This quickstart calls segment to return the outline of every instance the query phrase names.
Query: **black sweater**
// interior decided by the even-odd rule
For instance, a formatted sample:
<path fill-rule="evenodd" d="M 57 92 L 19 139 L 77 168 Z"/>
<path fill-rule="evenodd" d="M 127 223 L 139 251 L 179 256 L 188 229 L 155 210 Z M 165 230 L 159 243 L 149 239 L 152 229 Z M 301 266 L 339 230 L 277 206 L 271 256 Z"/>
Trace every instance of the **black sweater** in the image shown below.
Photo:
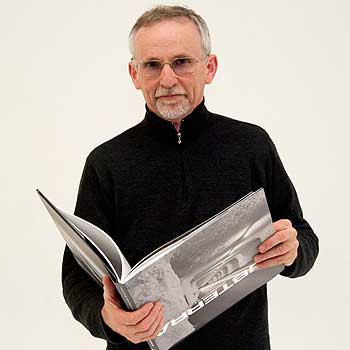
<path fill-rule="evenodd" d="M 137 125 L 94 149 L 87 158 L 79 188 L 75 214 L 99 226 L 115 240 L 132 266 L 153 250 L 217 213 L 249 192 L 264 187 L 273 221 L 283 218 L 290 219 L 298 232 L 299 245 L 297 258 L 293 265 L 287 268 L 280 274 L 291 277 L 303 276 L 311 268 L 318 254 L 318 239 L 303 216 L 295 190 L 283 166 L 272 141 L 264 130 L 254 125 L 211 113 L 206 108 L 203 101 L 181 124 L 181 144 L 173 124 L 157 116 L 146 107 L 146 117 Z M 252 293 L 235 305 L 181 342 L 175 349 L 264 349 L 270 349 L 267 314 L 267 293 L 265 285 Z M 64 297 L 75 318 L 85 326 L 93 335 L 108 340 L 107 349 L 148 349 L 147 343 L 134 345 L 109 329 L 103 322 L 100 312 L 103 305 L 103 291 L 76 263 L 70 251 L 66 248 L 63 261 L 62 278 Z"/>

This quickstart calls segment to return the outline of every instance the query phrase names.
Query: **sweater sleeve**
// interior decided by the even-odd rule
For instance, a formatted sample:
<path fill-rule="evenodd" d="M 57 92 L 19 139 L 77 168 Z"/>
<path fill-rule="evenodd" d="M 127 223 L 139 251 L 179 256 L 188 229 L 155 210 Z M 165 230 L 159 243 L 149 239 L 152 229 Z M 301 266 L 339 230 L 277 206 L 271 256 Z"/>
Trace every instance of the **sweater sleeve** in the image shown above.
<path fill-rule="evenodd" d="M 273 221 L 281 219 L 288 219 L 292 222 L 293 226 L 297 231 L 297 238 L 299 242 L 298 253 L 297 258 L 291 266 L 286 266 L 281 275 L 293 278 L 305 275 L 312 267 L 317 257 L 319 249 L 318 244 L 318 239 L 308 222 L 304 219 L 303 214 L 296 191 L 282 163 L 275 146 L 269 137 L 269 145 L 267 166 L 266 173 L 270 175 L 267 178 L 267 197 Z"/>
<path fill-rule="evenodd" d="M 62 270 L 62 280 L 63 294 L 66 302 L 75 318 L 87 328 L 93 336 L 104 339 L 108 342 L 121 346 L 127 342 L 125 338 L 114 332 L 104 323 L 101 314 L 101 310 L 104 304 L 103 294 L 103 290 L 77 263 L 69 248 L 66 246 L 63 259 Z M 83 172 L 79 188 L 75 211 L 76 215 L 90 222 L 99 227 L 107 233 L 111 232 L 113 228 L 113 216 L 114 204 L 112 199 L 113 193 L 108 183 L 108 175 L 103 182 L 88 156 Z"/>

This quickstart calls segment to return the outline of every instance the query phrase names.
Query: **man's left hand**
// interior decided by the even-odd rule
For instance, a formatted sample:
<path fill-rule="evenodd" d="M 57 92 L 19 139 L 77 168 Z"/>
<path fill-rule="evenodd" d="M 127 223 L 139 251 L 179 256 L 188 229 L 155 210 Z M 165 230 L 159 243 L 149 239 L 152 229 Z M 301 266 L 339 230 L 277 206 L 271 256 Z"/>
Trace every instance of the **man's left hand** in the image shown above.
<path fill-rule="evenodd" d="M 273 223 L 275 233 L 261 244 L 258 248 L 259 252 L 254 258 L 254 260 L 259 268 L 265 268 L 283 264 L 283 265 L 288 266 L 292 265 L 295 260 L 297 256 L 297 252 L 299 244 L 297 237 L 297 231 L 293 227 L 291 221 L 287 219 L 282 219 Z"/>

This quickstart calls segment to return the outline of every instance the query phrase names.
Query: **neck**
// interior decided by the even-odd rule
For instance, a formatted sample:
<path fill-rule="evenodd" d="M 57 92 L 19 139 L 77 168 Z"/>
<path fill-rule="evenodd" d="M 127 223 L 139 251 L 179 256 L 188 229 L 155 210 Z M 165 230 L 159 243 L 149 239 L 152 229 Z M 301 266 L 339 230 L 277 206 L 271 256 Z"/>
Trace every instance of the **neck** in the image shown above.
<path fill-rule="evenodd" d="M 171 120 L 162 118 L 151 110 L 150 110 L 146 103 L 146 113 L 144 122 L 152 136 L 153 137 L 163 142 L 173 144 L 171 143 L 188 142 L 196 137 L 208 126 L 209 118 L 209 114 L 204 104 L 204 98 L 200 104 L 191 113 L 182 118 Z"/>
<path fill-rule="evenodd" d="M 177 132 L 178 132 L 180 131 L 181 123 L 182 120 L 178 120 L 180 121 L 176 121 L 172 122 L 173 125 Z"/>

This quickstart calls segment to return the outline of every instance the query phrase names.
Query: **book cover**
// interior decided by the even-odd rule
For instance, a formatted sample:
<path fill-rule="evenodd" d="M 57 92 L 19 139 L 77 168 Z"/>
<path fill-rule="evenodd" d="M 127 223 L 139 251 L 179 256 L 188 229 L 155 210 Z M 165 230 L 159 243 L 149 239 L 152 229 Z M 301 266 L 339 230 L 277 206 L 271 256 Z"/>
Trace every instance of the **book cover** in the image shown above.
<path fill-rule="evenodd" d="M 164 307 L 164 325 L 156 338 L 148 342 L 152 349 L 165 350 L 170 348 L 210 321 L 215 322 L 215 317 L 220 314 L 250 293 L 270 280 L 282 270 L 282 266 L 265 269 L 258 269 L 252 259 L 258 252 L 257 247 L 274 232 L 271 218 L 263 188 L 248 194 L 219 213 L 153 252 L 132 268 L 122 254 L 122 247 L 118 247 L 112 239 L 100 229 L 84 220 L 57 208 L 37 189 L 39 195 L 77 261 L 100 285 L 104 275 L 108 275 L 115 284 L 118 291 L 125 303 L 131 310 L 135 310 L 147 302 L 160 300 Z"/>

